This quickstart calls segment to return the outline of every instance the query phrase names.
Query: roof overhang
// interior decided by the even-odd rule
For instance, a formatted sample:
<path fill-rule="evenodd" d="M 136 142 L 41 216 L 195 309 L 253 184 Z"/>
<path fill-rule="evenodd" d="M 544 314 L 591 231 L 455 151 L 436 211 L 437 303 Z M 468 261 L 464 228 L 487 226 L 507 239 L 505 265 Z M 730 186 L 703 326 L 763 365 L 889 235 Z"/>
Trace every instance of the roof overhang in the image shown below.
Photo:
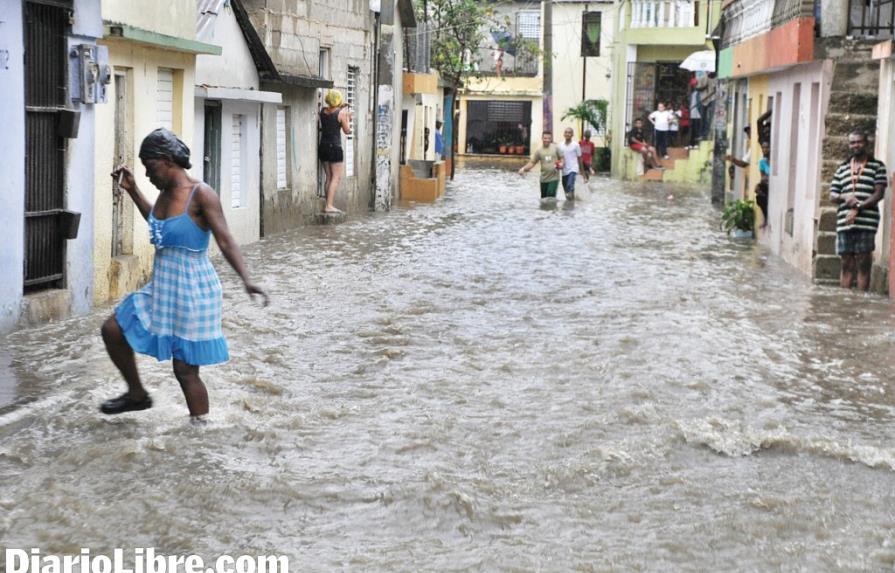
<path fill-rule="evenodd" d="M 222 48 L 215 45 L 179 37 L 166 35 L 125 24 L 110 22 L 106 21 L 104 25 L 104 40 L 122 40 L 160 49 L 193 54 L 222 55 Z"/>
<path fill-rule="evenodd" d="M 264 103 L 282 103 L 282 94 L 278 92 L 265 91 L 239 88 L 232 88 L 209 86 L 195 86 L 195 96 L 199 98 L 219 100 L 246 101 Z"/>
<path fill-rule="evenodd" d="M 417 28 L 417 22 L 412 0 L 398 0 L 397 4 L 398 10 L 400 14 L 402 27 L 407 28 Z"/>
<path fill-rule="evenodd" d="M 279 79 L 270 81 L 277 81 L 280 83 L 295 87 L 310 88 L 331 88 L 335 85 L 333 81 L 315 76 L 310 76 L 280 73 Z"/>

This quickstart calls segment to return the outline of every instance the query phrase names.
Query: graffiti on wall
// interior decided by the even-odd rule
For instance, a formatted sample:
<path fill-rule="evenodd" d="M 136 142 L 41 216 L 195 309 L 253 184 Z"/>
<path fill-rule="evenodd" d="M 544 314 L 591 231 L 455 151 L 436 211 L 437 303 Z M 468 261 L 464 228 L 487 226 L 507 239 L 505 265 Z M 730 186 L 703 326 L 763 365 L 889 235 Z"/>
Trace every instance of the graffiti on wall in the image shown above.
<path fill-rule="evenodd" d="M 391 163 L 391 156 L 394 112 L 394 105 L 393 88 L 389 85 L 379 86 L 379 96 L 377 114 L 376 153 L 376 184 L 374 208 L 377 211 L 386 211 L 390 210 L 392 200 Z"/>

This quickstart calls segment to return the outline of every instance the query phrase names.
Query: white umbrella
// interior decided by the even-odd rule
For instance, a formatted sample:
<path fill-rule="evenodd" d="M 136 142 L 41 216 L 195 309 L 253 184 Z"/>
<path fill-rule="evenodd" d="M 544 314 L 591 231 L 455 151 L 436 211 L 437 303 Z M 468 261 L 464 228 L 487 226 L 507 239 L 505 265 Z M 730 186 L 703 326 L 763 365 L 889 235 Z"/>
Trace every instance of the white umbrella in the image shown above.
<path fill-rule="evenodd" d="M 711 50 L 705 50 L 692 53 L 678 67 L 691 71 L 715 72 L 715 67 L 716 53 Z"/>

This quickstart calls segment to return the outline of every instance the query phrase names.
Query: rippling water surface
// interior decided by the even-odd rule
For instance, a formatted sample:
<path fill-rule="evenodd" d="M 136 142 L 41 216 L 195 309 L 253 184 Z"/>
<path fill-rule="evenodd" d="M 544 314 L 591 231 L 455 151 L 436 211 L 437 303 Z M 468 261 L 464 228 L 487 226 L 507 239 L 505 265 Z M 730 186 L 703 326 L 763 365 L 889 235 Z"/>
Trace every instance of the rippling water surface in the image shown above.
<path fill-rule="evenodd" d="M 0 337 L 0 371 L 15 379 L 15 405 L 0 412 L 0 538 L 7 547 L 40 547 L 44 554 L 150 546 L 168 554 L 289 554 L 293 571 L 448 571 L 891 570 L 895 561 L 895 395 L 891 382 L 895 318 L 889 300 L 810 284 L 761 248 L 729 240 L 716 230 L 717 214 L 702 191 L 630 186 L 601 179 L 575 204 L 538 205 L 535 180 L 486 169 L 460 172 L 447 198 L 438 204 L 410 206 L 338 226 L 307 228 L 248 247 L 249 267 L 274 297 L 268 310 L 251 304 L 222 260 L 216 262 L 225 284 L 225 327 L 233 356 L 228 364 L 202 369 L 211 397 L 212 423 L 193 428 L 169 364 L 140 357 L 141 372 L 157 403 L 150 411 L 107 419 L 96 407 L 124 387 L 103 349 L 98 327 L 109 311 Z"/>

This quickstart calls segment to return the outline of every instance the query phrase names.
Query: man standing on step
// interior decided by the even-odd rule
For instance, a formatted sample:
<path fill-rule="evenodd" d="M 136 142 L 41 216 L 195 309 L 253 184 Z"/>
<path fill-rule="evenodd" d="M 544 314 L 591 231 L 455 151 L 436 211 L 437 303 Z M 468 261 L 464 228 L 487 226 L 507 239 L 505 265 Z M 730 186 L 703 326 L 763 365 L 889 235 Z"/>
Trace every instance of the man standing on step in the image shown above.
<path fill-rule="evenodd" d="M 869 290 L 873 252 L 875 247 L 875 237 L 880 218 L 878 203 L 883 197 L 887 186 L 886 166 L 868 153 L 868 138 L 865 132 L 855 130 L 849 134 L 848 141 L 851 157 L 840 165 L 834 174 L 830 189 L 830 201 L 838 205 L 837 218 L 837 253 L 841 258 L 840 287 L 850 288 L 857 273 L 857 288 L 864 291 Z"/>

